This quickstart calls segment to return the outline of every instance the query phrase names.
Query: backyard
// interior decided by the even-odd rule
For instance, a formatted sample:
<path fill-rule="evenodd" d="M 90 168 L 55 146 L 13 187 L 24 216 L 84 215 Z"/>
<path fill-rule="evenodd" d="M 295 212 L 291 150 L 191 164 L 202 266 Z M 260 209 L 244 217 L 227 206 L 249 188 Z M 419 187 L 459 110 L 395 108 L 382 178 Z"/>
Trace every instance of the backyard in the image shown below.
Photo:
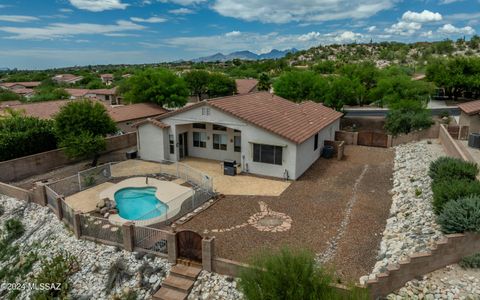
<path fill-rule="evenodd" d="M 370 273 L 376 261 L 376 257 L 391 204 L 391 196 L 388 191 L 392 188 L 392 179 L 394 151 L 390 149 L 350 146 L 345 149 L 345 157 L 342 161 L 319 159 L 299 180 L 294 182 L 279 196 L 255 196 L 229 195 L 183 225 L 178 229 L 191 229 L 216 238 L 216 256 L 224 258 L 244 262 L 253 254 L 263 249 L 279 248 L 284 245 L 295 247 L 304 247 L 318 254 L 318 260 L 335 266 L 338 276 L 345 280 L 357 280 L 360 276 Z"/>

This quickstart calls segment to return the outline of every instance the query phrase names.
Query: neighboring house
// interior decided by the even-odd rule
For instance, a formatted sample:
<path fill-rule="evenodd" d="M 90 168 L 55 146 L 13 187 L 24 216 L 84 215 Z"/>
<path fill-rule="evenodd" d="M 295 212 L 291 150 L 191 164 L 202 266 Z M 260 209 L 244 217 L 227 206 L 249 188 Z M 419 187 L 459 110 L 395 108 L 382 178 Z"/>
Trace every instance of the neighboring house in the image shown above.
<path fill-rule="evenodd" d="M 241 94 L 246 94 L 258 91 L 257 87 L 259 82 L 255 79 L 237 79 L 235 80 L 237 92 L 237 94 L 243 95 Z"/>
<path fill-rule="evenodd" d="M 212 99 L 199 102 L 167 114 L 135 124 L 138 130 L 137 134 L 139 155 L 142 159 L 154 161 L 172 160 L 177 162 L 188 156 L 217 160 L 236 160 L 242 171 L 260 175 L 293 179 L 299 178 L 320 156 L 325 140 L 334 140 L 335 133 L 339 128 L 342 114 L 320 104 L 309 101 L 298 104 L 266 92 L 253 93 Z"/>
<path fill-rule="evenodd" d="M 32 89 L 40 85 L 42 83 L 40 82 L 37 81 L 33 82 L 12 82 L 0 83 L 0 87 L 6 89 L 13 91 L 18 90 L 28 89 Z"/>
<path fill-rule="evenodd" d="M 71 74 L 59 74 L 52 77 L 52 80 L 58 83 L 73 84 L 74 84 L 82 80 L 83 78 L 83 76 L 79 76 Z"/>
<path fill-rule="evenodd" d="M 472 101 L 463 103 L 457 106 L 460 108 L 461 112 L 459 123 L 460 126 L 469 126 L 469 133 L 480 133 L 480 100 L 476 101 Z"/>
<path fill-rule="evenodd" d="M 101 74 L 100 76 L 102 83 L 106 84 L 107 86 L 112 84 L 113 82 L 114 77 L 113 74 Z"/>
<path fill-rule="evenodd" d="M 64 90 L 70 94 L 70 99 L 74 100 L 77 99 L 84 98 L 97 99 L 104 102 L 108 103 L 111 105 L 118 105 L 121 103 L 121 99 L 116 92 L 116 88 L 108 89 L 84 89 L 68 88 Z"/>
<path fill-rule="evenodd" d="M 158 105 L 150 103 L 141 103 L 129 105 L 111 106 L 105 103 L 101 102 L 106 108 L 110 116 L 116 122 L 119 129 L 124 133 L 136 131 L 132 124 L 139 122 L 148 118 L 155 117 L 167 113 L 168 111 Z M 4 114 L 5 109 L 8 108 L 19 111 L 23 111 L 28 116 L 37 117 L 43 119 L 52 119 L 60 110 L 64 106 L 71 101 L 66 100 L 60 100 L 56 101 L 50 101 L 25 104 L 20 104 L 17 102 L 11 102 L 11 105 L 0 106 L 0 115 Z"/>

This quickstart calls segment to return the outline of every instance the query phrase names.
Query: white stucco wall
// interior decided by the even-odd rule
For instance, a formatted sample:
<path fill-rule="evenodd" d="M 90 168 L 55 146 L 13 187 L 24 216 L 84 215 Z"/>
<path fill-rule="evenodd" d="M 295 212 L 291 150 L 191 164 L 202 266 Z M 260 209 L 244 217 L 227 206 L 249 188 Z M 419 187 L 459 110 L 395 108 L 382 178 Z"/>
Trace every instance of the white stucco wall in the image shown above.
<path fill-rule="evenodd" d="M 165 159 L 165 144 L 164 140 L 165 136 L 165 129 L 162 129 L 154 125 L 148 123 L 138 127 L 137 136 L 138 153 L 140 158 L 144 160 L 157 161 L 161 161 Z M 168 140 L 167 141 L 167 147 L 168 145 Z"/>
<path fill-rule="evenodd" d="M 464 126 L 469 126 L 469 132 L 472 133 L 480 133 L 480 115 L 478 114 L 472 115 L 468 115 L 462 111 L 460 117 L 459 121 L 459 125 Z"/>
<path fill-rule="evenodd" d="M 335 131 L 339 130 L 340 126 L 340 120 L 338 120 L 333 123 L 319 132 L 318 144 L 318 148 L 314 151 L 314 145 L 315 135 L 311 137 L 302 144 L 298 145 L 297 149 L 296 158 L 296 164 L 295 179 L 299 178 L 303 174 L 321 155 L 323 148 L 325 140 L 334 140 L 335 136 Z"/>

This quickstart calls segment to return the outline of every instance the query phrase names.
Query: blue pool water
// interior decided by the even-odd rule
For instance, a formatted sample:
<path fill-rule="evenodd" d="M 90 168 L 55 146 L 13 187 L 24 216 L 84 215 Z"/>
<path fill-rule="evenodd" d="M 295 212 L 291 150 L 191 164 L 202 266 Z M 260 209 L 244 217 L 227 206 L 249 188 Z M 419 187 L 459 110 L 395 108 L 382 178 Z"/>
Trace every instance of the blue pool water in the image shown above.
<path fill-rule="evenodd" d="M 125 188 L 116 192 L 114 196 L 116 202 L 120 217 L 130 220 L 146 220 L 163 215 L 168 210 L 168 206 L 155 197 L 156 188 L 152 187 L 146 187 L 144 188 Z"/>

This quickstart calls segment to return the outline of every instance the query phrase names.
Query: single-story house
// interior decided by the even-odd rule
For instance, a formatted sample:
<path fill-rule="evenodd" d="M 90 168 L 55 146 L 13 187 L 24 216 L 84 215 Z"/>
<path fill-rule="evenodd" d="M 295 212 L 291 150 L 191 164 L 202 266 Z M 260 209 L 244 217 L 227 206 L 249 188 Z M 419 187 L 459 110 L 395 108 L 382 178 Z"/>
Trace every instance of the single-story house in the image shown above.
<path fill-rule="evenodd" d="M 480 100 L 476 101 L 472 101 L 463 103 L 458 105 L 461 111 L 461 114 L 459 120 L 459 126 L 469 126 L 469 133 L 480 133 Z"/>
<path fill-rule="evenodd" d="M 258 91 L 257 87 L 259 82 L 258 80 L 254 79 L 236 79 L 235 82 L 236 84 L 237 94 L 246 94 Z"/>
<path fill-rule="evenodd" d="M 113 82 L 114 77 L 113 74 L 101 74 L 100 77 L 102 82 L 107 85 L 111 85 Z"/>
<path fill-rule="evenodd" d="M 119 105 L 121 102 L 121 97 L 118 96 L 116 92 L 116 88 L 108 89 L 86 89 L 68 88 L 64 90 L 70 95 L 70 99 L 74 100 L 84 98 L 97 99 L 103 101 L 112 105 Z"/>
<path fill-rule="evenodd" d="M 336 132 L 340 126 L 341 113 L 314 102 L 295 103 L 266 92 L 252 93 L 205 100 L 166 114 L 137 123 L 138 152 L 141 159 L 153 161 L 180 161 L 187 156 L 216 160 L 235 160 L 243 172 L 280 178 L 297 179 L 320 157 L 325 140 L 333 140 Z"/>
<path fill-rule="evenodd" d="M 140 103 L 128 105 L 111 106 L 105 103 L 101 102 L 104 105 L 112 119 L 116 122 L 118 128 L 124 133 L 135 131 L 135 127 L 132 127 L 133 124 L 149 118 L 154 117 L 167 113 L 168 111 L 160 106 L 152 103 Z M 12 102 L 11 105 L 0 106 L 0 115 L 2 115 L 5 109 L 9 108 L 15 110 L 24 112 L 28 116 L 37 117 L 43 119 L 52 119 L 60 110 L 63 106 L 70 102 L 69 100 L 59 100 L 57 101 L 36 102 L 34 103 L 22 104 Z"/>
<path fill-rule="evenodd" d="M 72 84 L 76 83 L 82 80 L 83 78 L 83 76 L 79 76 L 71 74 L 59 74 L 52 77 L 52 80 L 58 82 L 56 83 L 61 83 Z"/>
<path fill-rule="evenodd" d="M 0 83 L 0 87 L 6 89 L 13 91 L 18 90 L 28 89 L 32 89 L 40 85 L 42 83 L 40 82 L 37 81 L 33 82 L 10 82 Z"/>

